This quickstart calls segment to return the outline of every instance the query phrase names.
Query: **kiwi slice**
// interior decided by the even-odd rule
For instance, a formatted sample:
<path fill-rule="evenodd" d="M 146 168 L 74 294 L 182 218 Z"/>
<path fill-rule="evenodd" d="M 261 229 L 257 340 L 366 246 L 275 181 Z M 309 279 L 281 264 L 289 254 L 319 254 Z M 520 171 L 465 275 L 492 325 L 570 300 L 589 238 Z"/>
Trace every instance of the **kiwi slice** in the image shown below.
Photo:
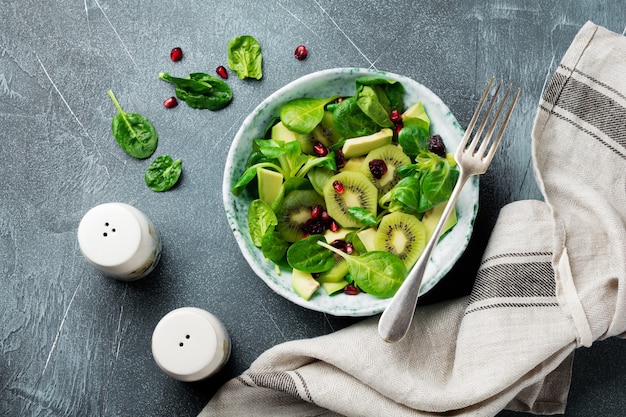
<path fill-rule="evenodd" d="M 386 251 L 399 257 L 404 263 L 408 269 L 412 267 L 423 251 L 426 243 L 426 227 L 413 215 L 401 212 L 393 212 L 383 217 L 378 227 L 374 241 L 374 245 L 376 250 Z"/>
<path fill-rule="evenodd" d="M 398 146 L 389 144 L 375 149 L 368 153 L 361 166 L 361 171 L 377 188 L 380 196 L 382 196 L 390 190 L 399 182 L 400 178 L 396 171 L 398 167 L 411 163 L 410 159 Z M 383 160 L 387 168 L 387 172 L 378 178 L 373 174 L 370 166 L 370 162 L 376 160 Z"/>
<path fill-rule="evenodd" d="M 378 195 L 376 187 L 369 181 L 365 175 L 359 172 L 346 171 L 335 175 L 328 180 L 323 189 L 324 197 L 328 214 L 341 226 L 347 228 L 357 228 L 363 225 L 348 213 L 348 209 L 354 207 L 360 207 L 375 215 L 377 207 Z"/>
<path fill-rule="evenodd" d="M 311 211 L 314 206 L 319 205 L 324 206 L 324 200 L 315 190 L 295 190 L 286 195 L 277 213 L 278 223 L 275 229 L 289 242 L 295 242 L 301 239 L 305 233 L 302 227 L 311 217 Z"/>

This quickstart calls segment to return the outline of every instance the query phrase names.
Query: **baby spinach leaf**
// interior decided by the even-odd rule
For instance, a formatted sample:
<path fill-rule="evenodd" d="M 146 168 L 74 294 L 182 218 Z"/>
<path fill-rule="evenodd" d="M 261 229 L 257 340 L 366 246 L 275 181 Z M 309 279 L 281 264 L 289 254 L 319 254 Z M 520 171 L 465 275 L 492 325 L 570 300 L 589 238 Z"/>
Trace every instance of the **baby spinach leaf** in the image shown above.
<path fill-rule="evenodd" d="M 247 35 L 233 37 L 229 42 L 227 51 L 228 55 L 228 64 L 231 70 L 235 71 L 240 79 L 249 78 L 262 79 L 262 56 L 260 44 L 254 37 Z"/>
<path fill-rule="evenodd" d="M 345 258 L 348 263 L 349 272 L 355 284 L 364 291 L 376 297 L 383 298 L 389 298 L 395 294 L 408 274 L 406 267 L 401 259 L 390 253 L 383 251 L 371 251 L 358 256 L 349 255 L 327 244 L 320 240 L 317 244 L 324 247 Z"/>
<path fill-rule="evenodd" d="M 324 114 L 324 106 L 338 97 L 334 96 L 329 98 L 301 98 L 295 99 L 284 104 L 280 110 L 280 118 L 283 123 L 288 129 L 301 134 L 308 134 L 322 121 Z"/>
<path fill-rule="evenodd" d="M 458 172 L 456 169 L 452 169 L 447 161 L 443 157 L 439 169 L 424 172 L 420 179 L 421 192 L 426 199 L 431 203 L 433 207 L 448 200 L 450 196 L 458 178 Z"/>
<path fill-rule="evenodd" d="M 390 128 L 394 126 L 389 117 L 391 106 L 387 97 L 381 87 L 377 85 L 371 86 L 363 86 L 357 94 L 357 104 L 362 111 L 380 127 L 386 127 Z"/>
<path fill-rule="evenodd" d="M 376 226 L 377 222 L 376 215 L 360 207 L 352 207 L 348 209 L 348 214 L 364 225 L 369 227 Z"/>
<path fill-rule="evenodd" d="M 388 192 L 380 198 L 379 203 L 382 207 L 387 208 L 390 212 L 401 211 L 411 214 L 416 214 L 420 213 L 420 184 L 419 177 L 415 176 L 408 176 L 410 177 L 403 178 Z"/>
<path fill-rule="evenodd" d="M 112 118 L 112 131 L 115 138 L 122 149 L 129 155 L 138 159 L 144 159 L 150 157 L 157 148 L 158 138 L 157 132 L 149 120 L 140 114 L 124 112 L 112 91 L 108 89 L 108 94 L 117 110 L 118 114 Z"/>
<path fill-rule="evenodd" d="M 188 77 L 184 78 L 173 77 L 169 73 L 163 72 L 157 76 L 162 80 L 172 83 L 176 86 L 175 93 L 178 98 L 186 102 L 190 107 L 198 109 L 207 109 L 215 111 L 225 107 L 232 101 L 232 90 L 225 82 L 220 79 L 204 73 L 191 73 Z"/>
<path fill-rule="evenodd" d="M 300 240 L 291 245 L 287 252 L 287 261 L 292 268 L 307 272 L 314 273 L 324 272 L 329 270 L 335 265 L 335 258 L 332 252 L 317 244 L 319 242 L 325 242 L 324 235 L 313 235 Z"/>
<path fill-rule="evenodd" d="M 278 262 L 283 259 L 287 251 L 289 244 L 282 236 L 279 232 L 273 230 L 269 230 L 264 234 L 261 240 L 261 248 L 264 256 L 274 262 Z"/>
<path fill-rule="evenodd" d="M 350 138 L 369 135 L 374 133 L 380 130 L 379 126 L 361 110 L 357 102 L 357 98 L 353 96 L 341 101 L 333 110 L 333 122 L 336 130 L 345 138 Z"/>
<path fill-rule="evenodd" d="M 413 125 L 404 126 L 400 131 L 398 135 L 398 141 L 403 151 L 409 156 L 414 157 L 420 153 L 420 150 L 428 150 L 428 147 L 430 140 L 429 130 L 424 128 L 423 125 L 417 124 L 411 124 Z"/>
<path fill-rule="evenodd" d="M 256 199 L 251 202 L 248 211 L 248 227 L 253 244 L 258 247 L 262 247 L 262 241 L 265 234 L 271 229 L 279 223 L 274 212 L 269 205 L 260 199 Z"/>
<path fill-rule="evenodd" d="M 387 97 L 390 104 L 390 108 L 402 112 L 404 107 L 404 96 L 405 90 L 402 84 L 394 80 L 390 80 L 376 76 L 365 76 L 356 80 L 357 90 L 359 85 L 367 85 L 371 86 L 376 85 L 382 89 Z"/>
<path fill-rule="evenodd" d="M 178 158 L 175 162 L 169 155 L 161 155 L 152 161 L 152 162 L 146 170 L 144 177 L 146 183 L 150 189 L 156 192 L 162 192 L 171 189 L 178 181 L 182 172 L 182 160 Z"/>

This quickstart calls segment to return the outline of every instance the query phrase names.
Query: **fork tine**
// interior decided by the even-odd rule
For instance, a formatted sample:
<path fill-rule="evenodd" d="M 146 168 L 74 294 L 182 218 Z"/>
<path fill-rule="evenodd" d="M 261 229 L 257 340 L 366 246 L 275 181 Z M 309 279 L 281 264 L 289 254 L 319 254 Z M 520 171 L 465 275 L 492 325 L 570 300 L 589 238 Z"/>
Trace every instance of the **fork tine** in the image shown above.
<path fill-rule="evenodd" d="M 485 153 L 490 145 L 491 138 L 495 130 L 499 119 L 508 97 L 512 88 L 512 84 L 510 84 L 507 89 L 502 100 L 498 109 L 492 119 L 491 124 L 476 154 L 480 157 L 485 156 Z M 498 93 L 496 90 L 496 94 Z"/>
<path fill-rule="evenodd" d="M 472 136 L 472 132 L 479 117 L 488 94 L 495 78 L 496 77 L 492 76 L 487 85 L 484 91 L 477 107 L 467 127 L 464 135 L 461 142 L 457 148 L 457 152 L 462 152 L 466 148 L 468 140 Z"/>
<path fill-rule="evenodd" d="M 512 114 L 512 112 L 516 105 L 521 92 L 521 88 L 518 88 L 511 102 L 511 104 L 503 121 L 499 129 L 495 139 L 492 146 L 489 150 L 486 156 L 486 161 L 490 162 L 494 155 L 499 145 Z M 509 90 L 510 90 L 512 86 L 509 86 Z"/>
<path fill-rule="evenodd" d="M 479 127 L 474 134 L 472 141 L 469 145 L 467 150 L 470 154 L 474 154 L 478 145 L 481 141 L 481 137 L 486 126 L 493 109 L 498 99 L 498 96 L 504 80 L 501 80 L 492 96 L 490 101 L 489 106 L 485 113 L 482 121 Z M 489 129 L 487 132 L 487 137 L 483 139 L 482 143 L 488 142 L 489 134 Z M 497 120 L 497 117 L 493 120 Z M 484 148 L 483 151 L 484 154 Z"/>

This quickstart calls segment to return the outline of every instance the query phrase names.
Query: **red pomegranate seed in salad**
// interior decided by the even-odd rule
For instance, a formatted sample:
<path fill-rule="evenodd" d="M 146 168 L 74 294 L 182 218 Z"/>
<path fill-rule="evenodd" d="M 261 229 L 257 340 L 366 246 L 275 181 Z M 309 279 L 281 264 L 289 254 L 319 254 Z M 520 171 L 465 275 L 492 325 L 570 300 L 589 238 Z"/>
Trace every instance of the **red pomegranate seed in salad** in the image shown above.
<path fill-rule="evenodd" d="M 396 109 L 395 109 L 391 111 L 390 116 L 390 120 L 395 124 L 399 123 L 401 120 L 401 116 L 398 110 Z"/>
<path fill-rule="evenodd" d="M 337 249 L 342 250 L 340 251 L 346 252 L 346 247 L 347 243 L 344 240 L 338 239 L 330 243 L 330 245 Z"/>
<path fill-rule="evenodd" d="M 311 211 L 311 216 L 314 220 L 315 219 L 321 218 L 323 211 L 324 211 L 322 206 L 321 205 L 317 205 L 313 207 Z"/>
<path fill-rule="evenodd" d="M 171 97 L 166 99 L 163 103 L 164 107 L 169 108 L 173 108 L 177 106 L 178 104 L 177 98 L 173 96 Z"/>
<path fill-rule="evenodd" d="M 403 124 L 402 123 L 398 123 L 396 124 L 395 125 L 395 129 L 396 133 L 398 133 L 399 134 L 403 127 Z"/>
<path fill-rule="evenodd" d="M 327 147 L 323 144 L 319 142 L 313 146 L 313 150 L 316 155 L 322 157 L 327 155 L 329 151 Z"/>
<path fill-rule="evenodd" d="M 344 289 L 344 292 L 348 295 L 357 295 L 359 292 L 358 288 L 352 284 L 348 284 Z"/>
<path fill-rule="evenodd" d="M 180 61 L 183 57 L 183 53 L 181 48 L 180 47 L 176 47 L 171 50 L 170 55 L 171 60 L 175 62 Z"/>
<path fill-rule="evenodd" d="M 344 186 L 339 180 L 335 180 L 332 184 L 332 185 L 334 189 L 338 194 L 342 194 L 344 191 Z"/>
<path fill-rule="evenodd" d="M 228 78 L 228 73 L 225 67 L 220 65 L 216 68 L 216 72 L 221 78 L 226 79 Z"/>
<path fill-rule="evenodd" d="M 354 246 L 350 243 L 346 243 L 346 248 L 345 252 L 350 255 L 351 254 L 354 252 Z"/>
<path fill-rule="evenodd" d="M 324 211 L 321 214 L 321 220 L 326 223 L 330 223 L 332 220 L 328 212 Z"/>
<path fill-rule="evenodd" d="M 294 52 L 294 54 L 295 58 L 299 60 L 303 60 L 307 57 L 308 53 L 307 49 L 304 45 L 300 45 L 298 46 L 297 46 Z"/>
<path fill-rule="evenodd" d="M 332 232 L 336 233 L 340 229 L 338 224 L 333 220 L 334 221 L 331 221 L 329 228 Z"/>
<path fill-rule="evenodd" d="M 344 154 L 342 150 L 343 149 L 337 149 L 335 152 L 335 161 L 337 169 L 340 169 L 344 167 L 346 162 Z"/>

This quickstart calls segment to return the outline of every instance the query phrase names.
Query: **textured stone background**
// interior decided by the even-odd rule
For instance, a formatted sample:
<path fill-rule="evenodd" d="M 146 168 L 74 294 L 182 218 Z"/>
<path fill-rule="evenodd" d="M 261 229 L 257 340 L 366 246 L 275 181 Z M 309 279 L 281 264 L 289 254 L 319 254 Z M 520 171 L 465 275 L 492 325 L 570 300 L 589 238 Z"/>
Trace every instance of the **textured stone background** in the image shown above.
<path fill-rule="evenodd" d="M 286 340 L 326 334 L 358 320 L 333 317 L 305 310 L 274 294 L 247 266 L 228 227 L 222 206 L 221 180 L 228 147 L 244 117 L 266 96 L 301 75 L 333 67 L 371 67 L 406 75 L 433 89 L 450 107 L 462 126 L 466 125 L 486 80 L 493 74 L 523 87 L 523 94 L 496 161 L 481 181 L 481 204 L 474 237 L 457 267 L 421 302 L 430 303 L 468 293 L 472 277 L 499 209 L 508 202 L 541 196 L 534 182 L 530 152 L 530 133 L 541 90 L 579 28 L 589 19 L 619 33 L 624 32 L 626 1 L 614 0 L 385 1 L 381 0 L 173 1 L 166 2 L 105 0 L 66 1 L 0 0 L 0 312 L 0 416 L 195 416 L 222 383 L 240 373 L 264 350 Z M 113 200 L 132 204 L 150 216 L 162 235 L 166 251 L 158 268 L 149 278 L 130 285 L 99 276 L 81 257 L 76 242 L 76 225 L 90 207 Z M 218 316 L 233 335 L 233 357 L 221 373 L 206 382 L 187 385 L 170 379 L 157 368 L 150 353 L 150 336 L 158 320 L 171 309 L 188 305 L 205 308 Z M 264 75 L 262 81 L 241 81 L 232 74 L 229 80 L 235 99 L 221 112 L 195 111 L 184 104 L 170 111 L 161 102 L 172 94 L 172 86 L 156 79 L 161 70 L 181 76 L 196 71 L 210 72 L 226 62 L 226 45 L 231 37 L 250 33 L 263 45 Z M 577 352 L 567 416 L 619 416 L 625 412 L 626 342 L 609 340 Z M 116 112 L 105 91 L 111 87 L 126 110 L 146 115 L 154 124 L 160 136 L 158 153 L 183 158 L 184 175 L 179 186 L 165 194 L 152 193 L 144 184 L 143 173 L 149 162 L 134 160 L 122 152 L 111 136 L 110 123 Z M 303 42 L 311 51 L 305 62 L 293 59 L 293 49 Z M 179 63 L 169 61 L 169 50 L 180 45 L 186 57 Z M 519 415 L 503 411 L 501 417 Z"/>

